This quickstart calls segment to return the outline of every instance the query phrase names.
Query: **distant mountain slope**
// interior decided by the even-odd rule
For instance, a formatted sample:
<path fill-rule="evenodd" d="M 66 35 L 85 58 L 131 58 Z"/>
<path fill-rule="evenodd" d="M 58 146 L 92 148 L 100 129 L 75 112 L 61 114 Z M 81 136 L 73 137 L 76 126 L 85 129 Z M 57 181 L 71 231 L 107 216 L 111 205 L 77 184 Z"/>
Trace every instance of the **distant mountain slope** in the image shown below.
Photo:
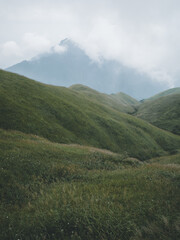
<path fill-rule="evenodd" d="M 136 106 L 140 104 L 137 100 L 123 93 L 113 94 L 110 95 L 102 93 L 99 92 L 86 86 L 79 84 L 75 84 L 77 85 L 73 85 L 69 88 L 71 89 L 82 93 L 92 101 L 94 101 L 105 105 L 120 111 L 127 113 L 131 113 L 135 111 Z"/>
<path fill-rule="evenodd" d="M 154 100 L 164 96 L 167 96 L 173 94 L 180 94 L 180 87 L 176 88 L 169 89 L 160 93 L 153 96 L 146 100 Z"/>
<path fill-rule="evenodd" d="M 76 143 L 108 149 L 115 152 L 121 153 L 126 152 L 131 156 L 144 160 L 156 156 L 174 152 L 180 146 L 180 137 L 159 129 L 141 120 L 127 114 L 122 113 L 102 104 L 92 101 L 87 97 L 79 92 L 66 88 L 47 85 L 28 79 L 19 75 L 3 71 L 0 71 L 0 127 L 6 129 L 11 129 L 42 136 L 54 142 L 67 143 Z"/>
<path fill-rule="evenodd" d="M 147 121 L 152 124 L 158 127 L 172 132 L 173 133 L 180 135 L 180 93 L 178 94 L 177 94 L 179 89 L 172 89 L 172 91 L 166 91 L 166 92 L 159 95 L 159 96 L 162 95 L 163 97 L 156 97 L 150 98 L 153 100 L 148 100 L 143 103 L 143 104 L 139 105 L 138 110 L 135 115 L 140 118 Z"/>
<path fill-rule="evenodd" d="M 138 105 L 139 103 L 137 100 L 126 94 L 122 92 L 120 92 L 116 94 L 111 94 L 111 97 L 119 103 L 127 105 Z"/>
<path fill-rule="evenodd" d="M 91 60 L 79 46 L 70 40 L 66 39 L 61 42 L 59 47 L 65 49 L 65 51 L 58 52 L 53 47 L 51 52 L 40 55 L 28 61 L 24 61 L 5 69 L 9 71 L 17 73 L 44 83 L 68 87 L 74 84 L 82 84 L 88 86 L 101 92 L 108 93 L 124 92 L 133 97 L 140 100 L 140 99 L 147 98 L 161 91 L 166 87 L 164 84 L 154 81 L 146 75 L 138 72 L 134 69 L 129 68 L 115 61 L 101 59 L 100 63 Z"/>

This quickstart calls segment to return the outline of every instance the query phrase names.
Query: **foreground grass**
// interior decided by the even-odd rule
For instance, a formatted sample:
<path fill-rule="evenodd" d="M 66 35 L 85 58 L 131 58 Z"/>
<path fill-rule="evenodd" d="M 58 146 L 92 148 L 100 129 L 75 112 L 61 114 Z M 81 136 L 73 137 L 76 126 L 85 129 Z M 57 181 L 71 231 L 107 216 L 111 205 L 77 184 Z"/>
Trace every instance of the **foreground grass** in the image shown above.
<path fill-rule="evenodd" d="M 0 130 L 0 188 L 1 199 L 0 206 L 0 239 L 103 239 L 144 239 L 160 239 L 164 240 L 173 239 L 179 239 L 180 229 L 178 218 L 179 197 L 179 181 L 180 171 L 178 163 L 179 155 L 169 157 L 167 165 L 162 159 L 153 159 L 153 163 L 142 163 L 135 159 L 130 158 L 126 155 L 119 155 L 103 150 L 75 145 L 64 145 L 52 143 L 44 139 L 31 135 L 26 135 L 19 132 L 13 132 Z"/>

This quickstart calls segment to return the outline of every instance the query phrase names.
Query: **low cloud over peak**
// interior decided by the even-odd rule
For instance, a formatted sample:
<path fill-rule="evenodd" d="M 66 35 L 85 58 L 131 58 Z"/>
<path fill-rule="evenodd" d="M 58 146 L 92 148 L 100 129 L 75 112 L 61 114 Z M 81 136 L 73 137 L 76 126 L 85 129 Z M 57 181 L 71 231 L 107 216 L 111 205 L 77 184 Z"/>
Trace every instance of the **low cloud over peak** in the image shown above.
<path fill-rule="evenodd" d="M 109 1 L 111 0 L 87 1 L 80 0 L 74 1 L 54 1 L 46 0 L 42 2 L 33 0 L 26 2 L 19 0 L 15 2 L 8 0 L 6 1 L 1 1 L 1 20 L 0 24 L 2 36 L 0 43 L 0 67 L 6 67 L 24 59 L 28 59 L 40 53 L 47 52 L 54 46 L 55 51 L 60 53 L 66 50 L 58 45 L 60 39 L 70 38 L 80 46 L 93 61 L 98 61 L 102 58 L 106 60 L 114 60 L 143 74 L 147 74 L 153 81 L 164 83 L 171 87 L 180 85 L 179 81 L 180 77 L 179 63 L 180 51 L 180 35 L 179 31 L 180 19 L 180 2 L 177 0 L 169 0 L 147 1 L 141 0 L 133 1 L 127 0 Z"/>

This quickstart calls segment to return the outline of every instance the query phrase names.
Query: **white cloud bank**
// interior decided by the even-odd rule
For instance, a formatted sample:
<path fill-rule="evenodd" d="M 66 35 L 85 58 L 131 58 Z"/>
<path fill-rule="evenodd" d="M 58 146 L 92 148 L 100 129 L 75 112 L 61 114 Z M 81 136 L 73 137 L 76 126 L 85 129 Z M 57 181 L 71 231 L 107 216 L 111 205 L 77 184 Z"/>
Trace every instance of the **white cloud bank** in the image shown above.
<path fill-rule="evenodd" d="M 26 1 L 19 0 L 15 1 L 11 0 L 0 0 L 0 24 L 2 37 L 0 40 L 0 67 L 6 67 L 24 59 L 28 59 L 36 55 L 45 51 L 50 51 L 51 47 L 55 45 L 54 50 L 58 52 L 64 51 L 64 49 L 60 49 L 57 44 L 64 38 L 68 37 L 77 42 L 93 60 L 97 60 L 101 58 L 116 60 L 125 65 L 136 69 L 141 72 L 145 72 L 157 81 L 162 81 L 170 87 L 176 86 L 180 85 L 180 71 L 179 67 L 180 51 L 180 0 L 153 0 L 149 1 L 143 0 L 94 0 L 88 1 L 79 0 L 75 1 L 71 0 L 61 1 L 56 0 L 52 1 L 48 0 L 41 1 L 36 0 Z"/>
<path fill-rule="evenodd" d="M 35 56 L 36 55 L 41 53 L 50 51 L 51 45 L 50 41 L 46 38 L 42 36 L 38 35 L 34 33 L 25 33 L 22 37 L 22 39 L 18 42 L 12 41 L 8 41 L 3 44 L 0 45 L 0 52 L 1 58 L 0 56 L 0 61 L 4 66 L 8 66 L 23 60 L 25 59 L 29 59 Z"/>

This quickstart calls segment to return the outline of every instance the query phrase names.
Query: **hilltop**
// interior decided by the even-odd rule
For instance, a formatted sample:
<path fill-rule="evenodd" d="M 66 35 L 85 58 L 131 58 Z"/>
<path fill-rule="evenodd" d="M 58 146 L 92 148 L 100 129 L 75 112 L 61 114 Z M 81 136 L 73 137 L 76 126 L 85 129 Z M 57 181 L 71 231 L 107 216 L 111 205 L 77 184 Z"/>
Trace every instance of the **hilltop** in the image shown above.
<path fill-rule="evenodd" d="M 0 73 L 0 128 L 7 129 L 18 130 L 27 133 L 38 135 L 46 138 L 54 142 L 65 143 L 77 143 L 83 145 L 93 146 L 110 150 L 114 152 L 121 153 L 127 152 L 129 156 L 144 160 L 153 157 L 175 152 L 179 147 L 180 141 L 179 137 L 165 131 L 159 129 L 149 124 L 142 120 L 116 110 L 106 104 L 92 100 L 89 96 L 85 96 L 85 94 L 74 90 L 62 87 L 57 87 L 43 84 L 16 74 L 6 72 L 1 70 Z"/>
<path fill-rule="evenodd" d="M 154 100 L 164 96 L 166 96 L 174 94 L 180 94 L 180 87 L 176 88 L 172 88 L 162 92 L 153 96 L 146 100 Z"/>
<path fill-rule="evenodd" d="M 76 84 L 69 87 L 71 89 L 82 93 L 92 101 L 97 102 L 95 103 L 100 103 L 115 109 L 116 110 L 127 113 L 133 113 L 135 110 L 137 105 L 139 105 L 139 102 L 135 99 L 131 97 L 126 94 L 122 93 L 112 94 L 108 95 L 108 94 L 101 93 L 93 89 L 86 86 L 80 84 Z"/>
<path fill-rule="evenodd" d="M 180 88 L 174 88 L 176 89 L 171 89 L 168 91 L 163 92 L 149 99 L 143 103 L 138 106 L 137 111 L 135 114 L 135 116 L 147 121 L 152 124 L 158 127 L 169 131 L 175 134 L 176 134 L 180 135 Z"/>

